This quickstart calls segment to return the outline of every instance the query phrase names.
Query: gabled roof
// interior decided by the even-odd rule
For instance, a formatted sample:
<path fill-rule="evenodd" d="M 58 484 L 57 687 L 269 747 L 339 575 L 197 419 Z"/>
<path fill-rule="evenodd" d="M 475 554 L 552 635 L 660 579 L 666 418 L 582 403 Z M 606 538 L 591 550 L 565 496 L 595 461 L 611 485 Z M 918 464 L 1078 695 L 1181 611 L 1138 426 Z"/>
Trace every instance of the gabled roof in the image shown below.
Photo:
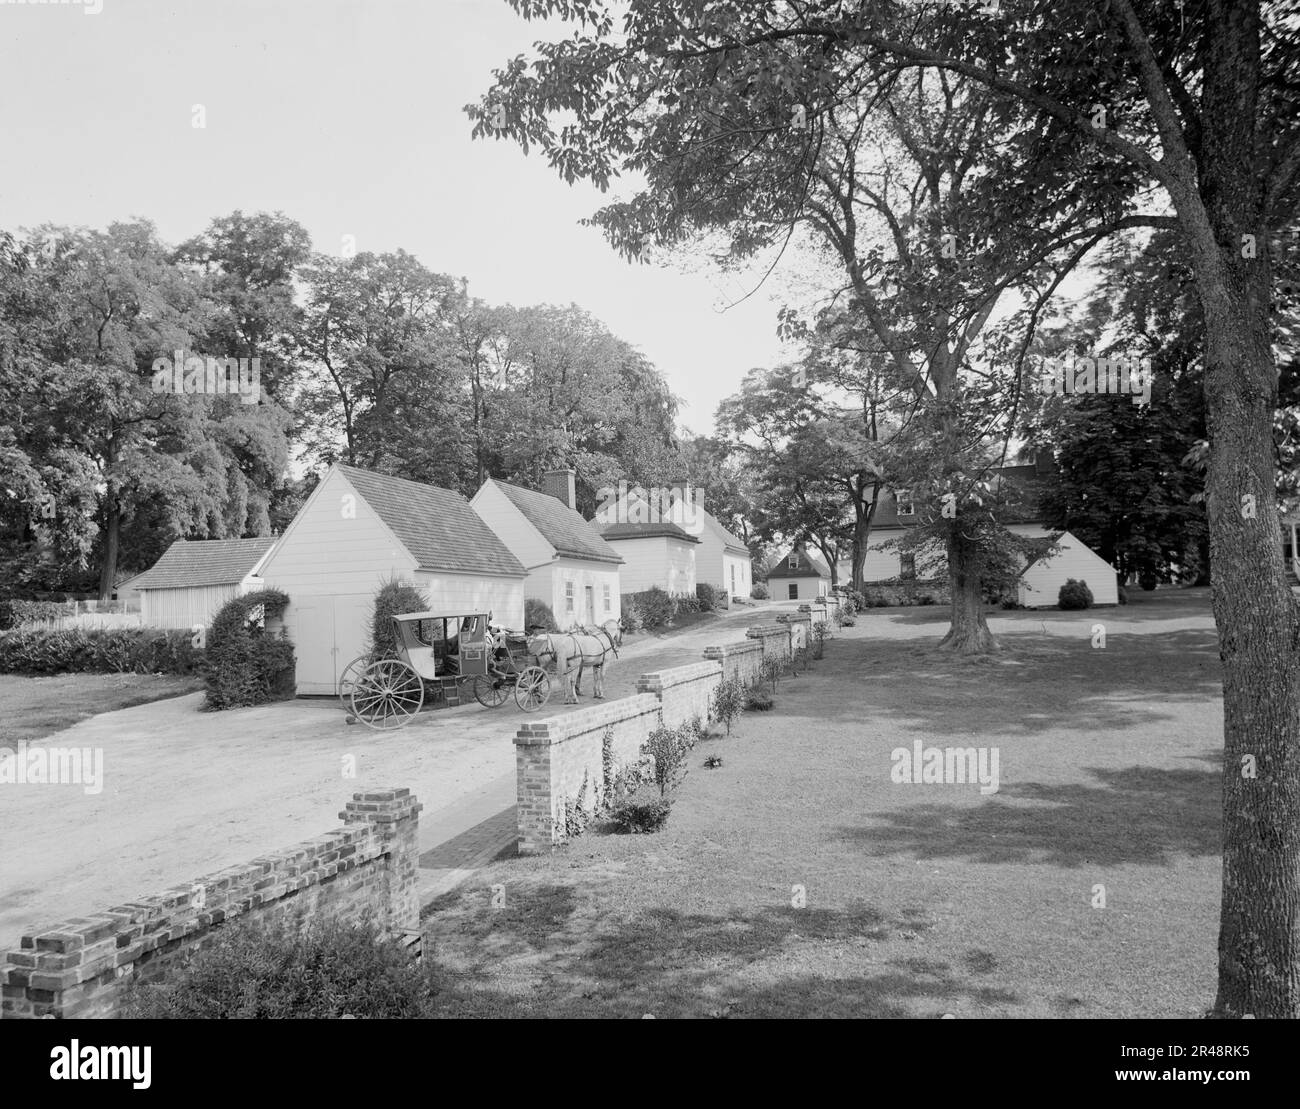
<path fill-rule="evenodd" d="M 276 542 L 275 536 L 254 538 L 192 541 L 176 540 L 163 554 L 154 566 L 131 580 L 131 589 L 189 588 L 240 583 L 253 572 Z"/>
<path fill-rule="evenodd" d="M 769 571 L 769 578 L 799 578 L 803 577 L 830 578 L 830 571 L 821 560 L 804 549 L 796 548 L 791 550 L 774 566 Z M 797 570 L 789 567 L 789 558 L 798 555 L 799 563 Z"/>
<path fill-rule="evenodd" d="M 490 482 L 501 491 L 560 555 L 580 559 L 622 564 L 623 559 L 579 513 L 551 495 L 489 478 Z"/>
<path fill-rule="evenodd" d="M 525 577 L 525 568 L 472 508 L 467 500 L 457 492 L 339 464 L 337 468 L 412 556 L 421 570 Z"/>
<path fill-rule="evenodd" d="M 749 557 L 750 551 L 743 541 L 729 531 L 709 512 L 703 510 L 703 517 L 705 524 L 722 542 L 726 550 Z"/>
<path fill-rule="evenodd" d="M 617 522 L 605 525 L 600 528 L 600 534 L 608 541 L 613 541 L 661 537 L 671 538 L 690 543 L 700 543 L 701 539 L 690 534 L 676 524 L 669 521 L 640 523 L 623 523 Z"/>

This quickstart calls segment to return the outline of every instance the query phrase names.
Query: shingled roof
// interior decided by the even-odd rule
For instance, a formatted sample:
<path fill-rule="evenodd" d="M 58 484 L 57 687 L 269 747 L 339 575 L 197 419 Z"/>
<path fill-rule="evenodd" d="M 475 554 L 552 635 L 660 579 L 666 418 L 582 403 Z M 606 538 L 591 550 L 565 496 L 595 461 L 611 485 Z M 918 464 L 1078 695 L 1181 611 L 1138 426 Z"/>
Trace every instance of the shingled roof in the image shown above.
<path fill-rule="evenodd" d="M 192 541 L 176 540 L 151 568 L 132 580 L 131 588 L 138 589 L 190 588 L 239 583 L 248 576 L 276 542 L 275 536 L 254 538 Z"/>
<path fill-rule="evenodd" d="M 826 578 L 830 576 L 829 570 L 821 560 L 804 549 L 796 548 L 787 553 L 776 565 L 769 570 L 769 578 Z M 790 569 L 788 560 L 795 555 L 799 556 L 799 564 L 797 569 Z"/>
<path fill-rule="evenodd" d="M 701 539 L 690 534 L 676 524 L 670 521 L 638 523 L 623 523 L 617 522 L 605 525 L 600 528 L 600 534 L 608 541 L 661 537 L 669 537 L 692 543 L 700 543 Z"/>
<path fill-rule="evenodd" d="M 621 564 L 624 560 L 581 515 L 554 496 L 493 479 L 489 479 L 531 523 L 560 555 L 581 559 Z"/>
<path fill-rule="evenodd" d="M 703 515 L 705 523 L 722 542 L 725 549 L 748 557 L 750 552 L 744 541 L 739 538 L 725 528 L 717 518 L 704 510 Z"/>
<path fill-rule="evenodd" d="M 524 567 L 473 509 L 464 497 L 453 491 L 339 464 L 337 468 L 415 559 L 420 570 L 516 576 L 526 576 Z"/>

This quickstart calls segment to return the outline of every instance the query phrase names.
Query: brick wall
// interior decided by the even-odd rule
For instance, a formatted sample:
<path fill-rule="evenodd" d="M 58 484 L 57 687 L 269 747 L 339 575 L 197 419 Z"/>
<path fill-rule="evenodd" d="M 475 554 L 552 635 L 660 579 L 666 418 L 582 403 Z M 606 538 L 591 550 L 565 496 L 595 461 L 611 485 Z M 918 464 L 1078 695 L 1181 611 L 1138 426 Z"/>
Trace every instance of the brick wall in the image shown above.
<path fill-rule="evenodd" d="M 714 692 L 721 681 L 721 669 L 718 662 L 711 660 L 642 675 L 637 682 L 637 692 L 653 694 L 660 702 L 664 727 L 677 728 L 696 716 L 707 722 Z"/>
<path fill-rule="evenodd" d="M 651 694 L 638 694 L 521 726 L 516 735 L 518 849 L 521 854 L 538 853 L 564 841 L 564 803 L 576 804 L 585 774 L 588 784 L 582 807 L 589 811 L 605 793 L 603 738 L 607 729 L 612 731 L 611 752 L 615 771 L 640 761 L 643 742 L 660 721 L 660 700 Z"/>
<path fill-rule="evenodd" d="M 791 657 L 791 647 L 789 630 L 785 623 L 786 615 L 777 616 L 778 623 L 771 625 L 763 625 L 747 629 L 746 634 L 747 638 L 756 640 L 761 644 L 764 657 L 777 657 L 787 660 Z"/>
<path fill-rule="evenodd" d="M 704 653 L 705 659 L 716 660 L 721 665 L 723 677 L 731 679 L 738 678 L 746 684 L 752 684 L 760 676 L 763 653 L 762 643 L 756 639 L 747 639 L 728 644 L 706 647 Z"/>
<path fill-rule="evenodd" d="M 809 614 L 812 622 L 826 622 L 826 634 L 827 639 L 832 636 L 834 626 L 827 603 L 823 601 L 809 604 L 800 604 L 799 612 Z"/>
<path fill-rule="evenodd" d="M 588 813 L 603 799 L 608 784 L 605 780 L 603 738 L 607 730 L 611 731 L 611 753 L 614 772 L 643 762 L 642 746 L 656 726 L 678 727 L 696 715 L 707 721 L 714 690 L 721 681 L 722 662 L 713 659 L 643 675 L 637 681 L 638 694 L 522 725 L 515 736 L 517 783 L 518 850 L 522 855 L 544 852 L 564 841 L 566 806 L 579 806 Z"/>
<path fill-rule="evenodd" d="M 416 881 L 419 802 L 406 788 L 357 792 L 340 815 L 344 826 L 312 840 L 197 879 L 188 884 L 22 936 L 19 950 L 7 952 L 0 967 L 0 1015 L 7 1019 L 41 1017 L 110 1017 L 118 1015 L 126 989 L 133 983 L 157 981 L 185 956 L 211 943 L 220 924 L 234 920 L 300 920 L 323 915 L 354 921 L 369 913 L 390 933 L 418 932 L 419 905 Z"/>

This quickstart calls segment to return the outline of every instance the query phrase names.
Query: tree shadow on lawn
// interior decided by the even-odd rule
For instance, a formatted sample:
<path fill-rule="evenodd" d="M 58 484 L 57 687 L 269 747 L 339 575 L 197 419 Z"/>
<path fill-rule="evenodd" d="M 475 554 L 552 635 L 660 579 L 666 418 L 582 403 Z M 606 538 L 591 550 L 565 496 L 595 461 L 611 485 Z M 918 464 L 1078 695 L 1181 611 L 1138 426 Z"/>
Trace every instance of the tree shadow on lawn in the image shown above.
<path fill-rule="evenodd" d="M 1056 730 L 1111 732 L 1160 726 L 1176 716 L 1161 708 L 1166 705 L 1217 702 L 1222 696 L 1221 670 L 1215 633 L 1188 629 L 1140 639 L 1114 637 L 1104 649 L 1092 649 L 1088 638 L 1072 644 L 1057 637 L 1024 638 L 992 656 L 960 656 L 939 648 L 934 641 L 843 639 L 844 651 L 828 645 L 826 656 L 810 673 L 854 684 L 855 695 L 846 699 L 827 698 L 819 702 L 818 717 L 826 721 L 859 723 L 874 716 L 894 717 L 901 726 L 899 741 L 908 741 L 907 733 L 930 731 L 968 737 L 982 733 L 994 736 L 1036 734 Z M 787 687 L 795 694 L 800 688 L 797 683 Z"/>
<path fill-rule="evenodd" d="M 922 910 L 907 910 L 891 921 L 869 905 L 856 903 L 843 910 L 770 906 L 722 917 L 655 906 L 632 915 L 582 912 L 572 886 L 544 882 L 523 890 L 511 882 L 511 909 L 489 910 L 482 896 L 448 894 L 426 925 L 426 946 L 438 959 L 439 1009 L 458 1017 L 697 1017 L 915 1017 L 904 1001 L 930 1003 L 935 1017 L 965 999 L 987 1006 L 1015 1004 L 1015 992 L 964 978 L 993 972 L 997 958 L 975 948 L 965 953 L 960 973 L 941 960 L 905 957 L 881 965 L 879 974 L 826 975 L 820 972 L 828 947 L 847 953 L 848 969 L 856 971 L 854 955 L 885 941 L 919 939 L 931 926 Z M 455 965 L 465 950 L 470 953 L 469 965 Z"/>
<path fill-rule="evenodd" d="M 1169 865 L 1175 855 L 1217 856 L 1221 849 L 1222 752 L 1209 752 L 1195 757 L 1214 764 L 1208 769 L 1162 769 L 1140 766 L 1123 769 L 1089 768 L 1098 785 L 1026 783 L 1007 787 L 977 807 L 956 807 L 935 803 L 918 804 L 877 813 L 870 825 L 841 828 L 842 835 L 873 856 L 904 854 L 930 859 L 947 858 L 982 864 L 1029 863 L 1069 867 L 1130 864 Z M 932 786 L 931 791 L 954 787 Z"/>

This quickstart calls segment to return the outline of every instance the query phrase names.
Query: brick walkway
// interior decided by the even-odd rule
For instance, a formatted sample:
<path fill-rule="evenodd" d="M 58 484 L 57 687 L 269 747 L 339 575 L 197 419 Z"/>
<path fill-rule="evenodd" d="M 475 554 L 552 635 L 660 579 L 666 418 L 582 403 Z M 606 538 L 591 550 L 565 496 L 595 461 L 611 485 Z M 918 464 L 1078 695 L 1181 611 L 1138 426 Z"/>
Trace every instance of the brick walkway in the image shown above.
<path fill-rule="evenodd" d="M 477 868 L 514 849 L 517 833 L 515 806 L 516 780 L 513 771 L 492 781 L 485 787 L 435 812 L 421 814 L 418 885 L 421 907 L 425 906 L 443 893 L 469 878 Z"/>

